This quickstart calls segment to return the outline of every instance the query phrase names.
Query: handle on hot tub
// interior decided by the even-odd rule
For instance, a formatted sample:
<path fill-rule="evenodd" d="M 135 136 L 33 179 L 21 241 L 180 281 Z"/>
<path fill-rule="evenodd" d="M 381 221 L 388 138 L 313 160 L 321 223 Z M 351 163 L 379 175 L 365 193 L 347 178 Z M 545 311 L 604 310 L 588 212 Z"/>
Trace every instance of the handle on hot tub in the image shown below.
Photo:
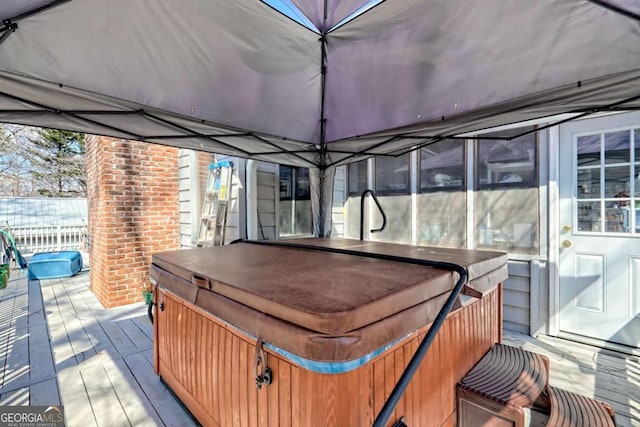
<path fill-rule="evenodd" d="M 386 217 L 385 213 L 378 200 L 374 191 L 370 189 L 368 189 L 363 192 L 361 196 L 361 200 L 360 223 L 360 240 L 364 240 L 364 203 L 366 195 L 369 194 L 371 195 L 382 216 L 383 222 L 380 228 L 370 230 L 371 233 L 381 232 L 385 229 L 386 225 Z"/>
<path fill-rule="evenodd" d="M 147 315 L 152 325 L 154 323 L 153 308 L 154 304 L 155 306 L 155 302 L 157 291 L 157 281 L 151 277 L 149 277 L 149 280 L 153 286 L 152 298 L 148 305 L 147 311 Z"/>

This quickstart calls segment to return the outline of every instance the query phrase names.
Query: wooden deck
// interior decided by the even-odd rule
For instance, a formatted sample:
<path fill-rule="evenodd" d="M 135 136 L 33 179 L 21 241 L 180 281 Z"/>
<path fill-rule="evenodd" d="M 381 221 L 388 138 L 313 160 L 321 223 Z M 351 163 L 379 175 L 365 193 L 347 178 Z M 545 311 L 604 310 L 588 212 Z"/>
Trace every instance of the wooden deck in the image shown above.
<path fill-rule="evenodd" d="M 143 425 L 192 426 L 196 424 L 152 371 L 152 326 L 147 319 L 143 303 L 105 311 L 88 288 L 89 275 L 86 270 L 71 278 L 41 281 L 28 281 L 24 274 L 14 271 L 6 289 L 0 292 L 0 405 L 64 405 L 67 426 L 107 425 L 112 426 Z M 566 341 L 549 338 L 538 340 L 519 334 L 506 333 L 504 342 L 547 355 L 551 363 L 551 385 L 607 401 L 615 408 L 619 427 L 640 426 L 640 360 L 636 357 L 620 355 Z"/>

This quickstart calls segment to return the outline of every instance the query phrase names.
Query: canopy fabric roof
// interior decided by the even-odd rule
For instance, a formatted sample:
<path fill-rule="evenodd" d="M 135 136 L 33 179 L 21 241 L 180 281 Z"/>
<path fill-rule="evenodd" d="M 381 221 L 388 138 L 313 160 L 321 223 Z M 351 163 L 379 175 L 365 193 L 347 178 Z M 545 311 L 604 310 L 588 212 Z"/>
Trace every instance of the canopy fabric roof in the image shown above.
<path fill-rule="evenodd" d="M 0 121 L 68 129 L 290 164 L 326 168 L 376 154 L 394 154 L 447 137 L 494 126 L 562 113 L 636 108 L 640 106 L 640 6 L 633 0 L 485 0 L 481 1 L 395 0 L 291 0 L 287 2 L 316 27 L 312 29 L 280 13 L 277 6 L 256 0 L 165 0 L 143 1 L 111 0 L 2 0 L 0 10 Z"/>

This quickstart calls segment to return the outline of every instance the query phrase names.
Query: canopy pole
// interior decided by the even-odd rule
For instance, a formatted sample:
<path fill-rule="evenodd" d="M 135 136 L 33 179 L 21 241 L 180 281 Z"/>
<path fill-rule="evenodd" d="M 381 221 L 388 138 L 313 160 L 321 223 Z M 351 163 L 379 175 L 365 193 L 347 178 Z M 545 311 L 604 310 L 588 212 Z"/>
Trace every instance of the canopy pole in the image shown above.
<path fill-rule="evenodd" d="M 16 23 L 13 22 L 9 19 L 8 19 L 4 21 L 4 29 L 2 30 L 2 34 L 0 34 L 0 44 L 2 44 L 11 34 L 15 32 L 18 27 Z"/>
<path fill-rule="evenodd" d="M 328 160 L 327 155 L 326 132 L 325 102 L 326 92 L 327 51 L 326 50 L 327 38 L 326 36 L 327 4 L 326 0 L 324 2 L 324 24 L 321 29 L 321 36 L 319 40 L 321 44 L 321 94 L 320 117 L 320 140 L 318 166 L 319 170 L 319 185 L 318 189 L 319 195 L 318 217 L 314 219 L 318 221 L 317 227 L 313 227 L 317 230 L 318 237 L 324 237 L 330 233 L 331 226 L 329 223 L 329 230 L 326 230 L 326 219 L 329 214 L 327 212 L 327 200 L 326 189 L 333 187 L 325 182 L 327 178 L 327 166 Z"/>

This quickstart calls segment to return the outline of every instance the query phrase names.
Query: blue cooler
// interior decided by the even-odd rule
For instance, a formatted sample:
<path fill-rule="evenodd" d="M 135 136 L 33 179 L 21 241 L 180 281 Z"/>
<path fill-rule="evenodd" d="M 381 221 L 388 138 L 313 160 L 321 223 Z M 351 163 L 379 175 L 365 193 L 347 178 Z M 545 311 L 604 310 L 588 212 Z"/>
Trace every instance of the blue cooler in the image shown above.
<path fill-rule="evenodd" d="M 60 251 L 56 252 L 52 252 L 36 253 L 31 259 L 28 264 L 29 279 L 52 279 L 72 276 L 81 270 L 82 266 L 82 257 L 79 251 Z"/>

